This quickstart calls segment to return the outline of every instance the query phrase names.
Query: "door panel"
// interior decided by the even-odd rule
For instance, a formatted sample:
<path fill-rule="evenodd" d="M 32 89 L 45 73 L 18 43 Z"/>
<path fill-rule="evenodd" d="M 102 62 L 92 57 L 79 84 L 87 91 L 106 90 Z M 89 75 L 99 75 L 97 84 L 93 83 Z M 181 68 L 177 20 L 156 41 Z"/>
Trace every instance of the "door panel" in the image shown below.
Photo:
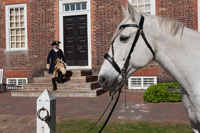
<path fill-rule="evenodd" d="M 81 15 L 79 16 L 67 16 L 63 17 L 64 31 L 64 53 L 67 60 L 68 65 L 71 66 L 87 66 L 88 64 L 88 42 L 87 37 L 88 39 L 87 32 L 87 15 Z"/>

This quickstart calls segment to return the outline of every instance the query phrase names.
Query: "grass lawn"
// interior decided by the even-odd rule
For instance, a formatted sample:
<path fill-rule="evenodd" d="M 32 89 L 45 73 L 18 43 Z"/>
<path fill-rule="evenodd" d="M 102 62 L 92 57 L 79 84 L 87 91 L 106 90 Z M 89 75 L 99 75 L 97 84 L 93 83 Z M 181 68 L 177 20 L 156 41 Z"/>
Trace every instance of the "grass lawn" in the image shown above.
<path fill-rule="evenodd" d="M 114 122 L 112 122 L 110 121 L 103 131 L 103 133 L 193 133 L 193 131 L 190 125 L 177 123 L 170 123 L 152 122 L 132 122 L 128 121 L 118 122 L 121 120 Z M 65 120 L 67 121 L 59 122 L 57 124 L 57 130 L 56 128 L 57 133 L 86 133 L 95 122 L 91 120 Z M 99 130 L 103 124 L 104 123 L 101 123 L 96 127 L 89 133 L 98 133 Z"/>

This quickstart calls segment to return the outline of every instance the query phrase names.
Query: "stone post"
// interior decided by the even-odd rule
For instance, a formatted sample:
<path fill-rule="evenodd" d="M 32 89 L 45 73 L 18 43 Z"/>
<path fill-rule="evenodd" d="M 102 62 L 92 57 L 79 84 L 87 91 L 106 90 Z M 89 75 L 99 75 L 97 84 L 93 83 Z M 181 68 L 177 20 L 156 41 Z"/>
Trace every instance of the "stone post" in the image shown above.
<path fill-rule="evenodd" d="M 37 118 L 37 133 L 56 133 L 56 99 L 49 90 L 46 89 L 38 98 L 37 101 L 37 110 L 36 114 Z"/>

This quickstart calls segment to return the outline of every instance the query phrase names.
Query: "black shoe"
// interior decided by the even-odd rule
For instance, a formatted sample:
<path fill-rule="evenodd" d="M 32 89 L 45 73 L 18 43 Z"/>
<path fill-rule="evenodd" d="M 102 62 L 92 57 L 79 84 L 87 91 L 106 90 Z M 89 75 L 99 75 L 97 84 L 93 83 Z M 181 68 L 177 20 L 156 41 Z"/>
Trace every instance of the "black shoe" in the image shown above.
<path fill-rule="evenodd" d="M 56 79 L 54 78 L 52 78 L 53 90 L 57 90 L 57 88 Z"/>

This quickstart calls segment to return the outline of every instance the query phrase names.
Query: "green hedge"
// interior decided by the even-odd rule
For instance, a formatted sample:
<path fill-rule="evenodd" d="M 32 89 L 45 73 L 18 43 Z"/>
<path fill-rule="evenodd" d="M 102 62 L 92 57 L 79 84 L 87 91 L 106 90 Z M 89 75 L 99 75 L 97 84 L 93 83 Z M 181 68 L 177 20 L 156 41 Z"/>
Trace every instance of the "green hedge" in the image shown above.
<path fill-rule="evenodd" d="M 180 88 L 180 85 L 177 83 L 158 83 L 160 84 L 150 86 L 144 93 L 143 98 L 145 103 L 146 102 L 158 103 L 161 102 L 180 102 L 181 100 L 181 94 L 179 93 L 175 93 L 169 92 L 165 89 L 170 88 Z"/>

